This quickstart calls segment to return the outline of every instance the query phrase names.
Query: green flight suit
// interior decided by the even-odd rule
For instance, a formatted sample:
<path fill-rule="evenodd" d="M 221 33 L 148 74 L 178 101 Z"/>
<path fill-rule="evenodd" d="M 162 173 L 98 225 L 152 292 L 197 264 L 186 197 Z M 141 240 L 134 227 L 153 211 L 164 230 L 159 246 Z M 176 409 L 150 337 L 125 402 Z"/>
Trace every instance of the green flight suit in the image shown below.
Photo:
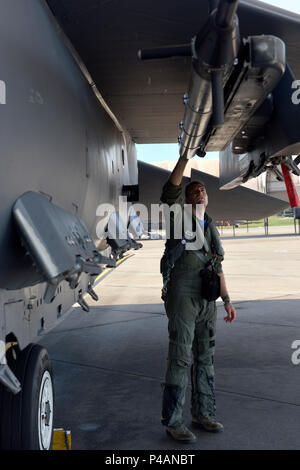
<path fill-rule="evenodd" d="M 201 280 L 200 271 L 204 268 L 205 264 L 194 252 L 185 250 L 173 266 L 165 300 L 165 307 L 168 318 L 169 346 L 167 367 L 163 395 L 162 418 L 162 424 L 169 426 L 180 426 L 183 421 L 182 415 L 186 389 L 188 382 L 188 373 L 191 366 L 191 377 L 192 389 L 191 410 L 192 416 L 196 417 L 209 415 L 214 417 L 215 411 L 214 369 L 213 363 L 215 346 L 216 322 L 217 311 L 215 301 L 208 302 L 201 295 Z M 183 194 L 181 186 L 175 186 L 168 181 L 164 186 L 161 201 L 169 205 L 176 203 L 183 204 Z M 205 238 L 208 246 L 207 259 L 213 257 L 212 219 L 206 214 L 206 221 Z M 221 257 L 217 258 L 215 265 L 216 272 L 222 272 Z M 179 242 L 170 238 L 165 244 L 171 247 Z"/>

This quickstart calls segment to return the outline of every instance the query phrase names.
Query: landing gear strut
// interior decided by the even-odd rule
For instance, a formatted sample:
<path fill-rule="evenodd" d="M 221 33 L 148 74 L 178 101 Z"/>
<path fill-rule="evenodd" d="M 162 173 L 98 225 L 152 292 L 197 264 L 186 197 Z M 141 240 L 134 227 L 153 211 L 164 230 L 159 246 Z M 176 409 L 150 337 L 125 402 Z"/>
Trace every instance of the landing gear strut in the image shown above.
<path fill-rule="evenodd" d="M 296 188 L 291 176 L 288 166 L 283 163 L 281 163 L 281 167 L 288 195 L 291 208 L 299 207 L 300 209 L 300 201 L 297 193 Z"/>

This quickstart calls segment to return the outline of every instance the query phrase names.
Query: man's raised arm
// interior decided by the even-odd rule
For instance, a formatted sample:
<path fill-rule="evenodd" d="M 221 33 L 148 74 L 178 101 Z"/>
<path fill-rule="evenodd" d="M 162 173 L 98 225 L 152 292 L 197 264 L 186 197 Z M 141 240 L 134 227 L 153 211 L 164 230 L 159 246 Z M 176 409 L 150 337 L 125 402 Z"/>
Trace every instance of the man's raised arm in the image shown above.
<path fill-rule="evenodd" d="M 180 157 L 178 161 L 169 178 L 169 182 L 176 186 L 179 186 L 181 183 L 185 168 L 189 160 L 184 157 Z"/>

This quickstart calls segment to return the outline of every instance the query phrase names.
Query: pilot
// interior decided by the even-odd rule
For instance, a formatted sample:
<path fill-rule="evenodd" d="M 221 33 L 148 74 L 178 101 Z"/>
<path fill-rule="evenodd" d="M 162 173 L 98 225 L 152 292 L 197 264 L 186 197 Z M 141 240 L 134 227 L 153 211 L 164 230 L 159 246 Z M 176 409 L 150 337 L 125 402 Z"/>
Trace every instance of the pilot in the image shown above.
<path fill-rule="evenodd" d="M 205 210 L 208 203 L 208 198 L 204 184 L 200 182 L 192 182 L 186 186 L 184 199 L 181 183 L 184 171 L 188 161 L 185 157 L 181 157 L 163 188 L 161 201 L 169 206 L 180 204 L 183 208 L 183 203 L 191 206 L 194 220 L 200 222 L 202 227 L 202 248 L 197 250 L 180 248 L 184 243 L 180 240 L 168 236 L 165 252 L 161 262 L 161 273 L 166 274 L 166 266 L 170 267 L 171 271 L 163 288 L 163 298 L 168 319 L 169 345 L 167 367 L 163 392 L 162 415 L 162 423 L 166 428 L 167 434 L 177 441 L 194 444 L 196 437 L 183 423 L 183 409 L 190 366 L 192 390 L 191 403 L 192 425 L 214 433 L 223 431 L 223 425 L 216 420 L 215 411 L 214 357 L 215 343 L 217 310 L 215 301 L 206 300 L 201 289 L 202 278 L 199 273 L 206 267 L 206 261 L 214 260 L 215 277 L 219 283 L 219 293 L 224 303 L 224 307 L 227 314 L 224 320 L 229 323 L 236 319 L 236 311 L 230 300 L 227 290 L 221 262 L 224 254 L 218 233 L 210 217 L 206 214 Z M 170 256 L 170 252 L 173 257 L 170 264 Z"/>

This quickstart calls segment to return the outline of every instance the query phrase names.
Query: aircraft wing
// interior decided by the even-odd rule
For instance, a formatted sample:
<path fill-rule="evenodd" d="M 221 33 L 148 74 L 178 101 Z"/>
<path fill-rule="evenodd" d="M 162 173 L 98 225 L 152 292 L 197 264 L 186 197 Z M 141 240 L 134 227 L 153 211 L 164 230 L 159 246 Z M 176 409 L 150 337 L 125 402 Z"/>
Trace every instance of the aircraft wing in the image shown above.
<path fill-rule="evenodd" d="M 284 210 L 290 205 L 287 202 L 244 187 L 238 187 L 230 191 L 223 191 L 219 189 L 219 178 L 197 170 L 192 169 L 191 178 L 183 177 L 182 183 L 183 187 L 191 181 L 200 180 L 205 184 L 209 198 L 208 213 L 215 220 L 222 221 L 247 220 L 258 220 Z M 147 208 L 150 220 L 151 208 L 151 204 L 159 204 L 163 185 L 169 177 L 170 171 L 158 167 L 144 162 L 138 161 L 140 196 L 140 203 L 143 203 Z M 157 223 L 157 220 L 152 220 L 153 224 Z"/>
<path fill-rule="evenodd" d="M 47 2 L 88 69 L 97 87 L 113 111 L 129 132 L 135 143 L 164 143 L 176 142 L 180 132 L 178 126 L 183 117 L 184 109 L 182 98 L 188 87 L 191 69 L 191 57 L 180 57 L 158 60 L 140 61 L 137 56 L 138 49 L 157 48 L 163 46 L 189 43 L 207 21 L 209 8 L 209 0 L 163 0 L 97 0 L 47 0 Z M 287 61 L 295 76 L 300 78 L 300 63 L 299 59 L 300 39 L 300 16 L 254 0 L 241 1 L 237 11 L 241 37 L 252 35 L 274 35 L 285 41 Z"/>

